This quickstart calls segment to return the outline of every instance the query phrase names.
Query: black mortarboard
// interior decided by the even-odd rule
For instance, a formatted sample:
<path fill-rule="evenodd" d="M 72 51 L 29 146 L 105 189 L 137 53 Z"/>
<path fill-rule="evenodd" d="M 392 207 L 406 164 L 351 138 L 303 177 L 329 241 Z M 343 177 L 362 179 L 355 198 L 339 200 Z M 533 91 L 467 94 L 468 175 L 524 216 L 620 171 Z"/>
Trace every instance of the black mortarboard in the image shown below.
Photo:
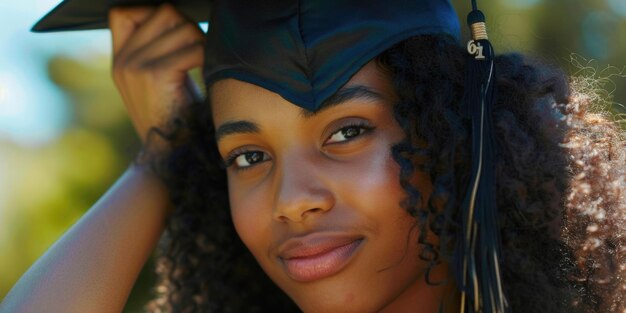
<path fill-rule="evenodd" d="M 170 2 L 195 22 L 209 20 L 204 75 L 207 85 L 221 78 L 233 78 L 252 83 L 277 93 L 289 101 L 307 110 L 314 111 L 343 85 L 365 64 L 391 46 L 412 36 L 432 34 L 445 35 L 458 39 L 460 35 L 458 19 L 448 0 L 212 0 L 180 0 Z M 503 294 L 498 264 L 500 252 L 495 195 L 495 144 L 491 114 L 494 96 L 494 55 L 485 30 L 484 15 L 477 10 L 475 0 L 472 0 L 473 9 L 468 18 L 473 38 L 468 44 L 469 57 L 465 99 L 465 111 L 472 121 L 472 170 L 470 184 L 460 214 L 461 230 L 455 255 L 456 282 L 462 293 L 462 312 L 478 313 L 507 312 L 508 308 Z M 106 28 L 109 7 L 118 6 L 160 4 L 163 0 L 65 0 L 34 26 L 32 30 L 38 32 Z"/>
<path fill-rule="evenodd" d="M 433 34 L 445 34 L 458 38 L 460 33 L 457 15 L 447 0 L 411 1 L 395 1 L 392 5 L 387 1 L 340 0 L 294 1 L 226 1 L 215 1 L 215 8 L 211 13 L 211 25 L 208 32 L 208 49 L 205 61 L 205 80 L 207 84 L 224 77 L 230 77 L 249 82 L 276 92 L 289 101 L 310 111 L 314 111 L 344 84 L 366 63 L 396 43 L 414 35 Z"/>
<path fill-rule="evenodd" d="M 400 0 L 390 5 L 388 1 L 341 0 L 293 1 L 212 1 L 213 11 L 204 0 L 173 1 L 176 7 L 196 21 L 210 20 L 205 68 L 205 82 L 209 84 L 219 78 L 232 77 L 255 84 L 278 93 L 291 102 L 308 110 L 314 111 L 368 61 L 394 44 L 411 36 L 425 34 L 446 34 L 458 39 L 460 35 L 457 15 L 447 0 L 414 1 Z M 107 27 L 107 10 L 116 5 L 155 4 L 162 2 L 157 0 L 114 0 L 104 1 L 82 0 L 65 0 L 34 26 L 33 31 L 56 31 L 90 29 Z"/>
<path fill-rule="evenodd" d="M 204 0 L 175 0 L 171 1 L 161 0 L 64 0 L 41 19 L 32 27 L 32 31 L 37 32 L 51 32 L 77 30 L 84 30 L 108 28 L 108 12 L 110 8 L 117 6 L 146 5 L 157 5 L 166 2 L 172 3 L 189 18 L 196 22 L 203 22 L 208 20 L 210 8 L 210 1 Z"/>

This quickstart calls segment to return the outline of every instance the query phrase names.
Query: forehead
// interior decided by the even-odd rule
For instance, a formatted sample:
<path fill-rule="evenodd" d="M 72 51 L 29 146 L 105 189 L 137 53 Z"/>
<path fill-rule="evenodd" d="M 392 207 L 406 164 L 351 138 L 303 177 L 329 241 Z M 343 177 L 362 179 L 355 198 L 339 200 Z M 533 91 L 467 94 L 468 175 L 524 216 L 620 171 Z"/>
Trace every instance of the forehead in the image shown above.
<path fill-rule="evenodd" d="M 230 78 L 226 78 L 215 82 L 210 86 L 208 94 L 212 108 L 214 123 L 216 127 L 221 123 L 225 121 L 238 119 L 247 115 L 254 115 L 254 111 L 265 110 L 269 110 L 274 111 L 278 114 L 277 119 L 281 118 L 279 112 L 286 111 L 293 111 L 303 115 L 307 115 L 312 113 L 285 99 L 276 93 L 256 85 L 246 82 Z M 380 65 L 374 59 L 360 69 L 342 88 L 357 86 L 363 86 L 377 93 L 390 102 L 395 102 L 396 96 L 391 80 L 391 75 L 389 71 Z"/>

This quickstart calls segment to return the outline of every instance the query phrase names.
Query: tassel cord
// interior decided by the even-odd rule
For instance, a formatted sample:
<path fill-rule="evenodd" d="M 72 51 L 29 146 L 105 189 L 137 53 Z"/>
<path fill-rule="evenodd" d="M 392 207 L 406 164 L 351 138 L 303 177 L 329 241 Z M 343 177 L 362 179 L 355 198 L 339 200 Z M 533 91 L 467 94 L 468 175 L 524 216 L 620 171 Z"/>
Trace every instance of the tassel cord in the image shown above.
<path fill-rule="evenodd" d="M 461 245 L 457 251 L 463 254 L 461 260 L 461 275 L 461 312 L 465 313 L 466 308 L 472 313 L 502 313 L 507 312 L 507 303 L 502 289 L 499 265 L 500 241 L 495 194 L 495 142 L 493 124 L 491 115 L 494 98 L 494 83 L 495 71 L 493 59 L 493 49 L 488 40 L 479 40 L 474 43 L 483 50 L 479 52 L 484 54 L 484 59 L 473 58 L 469 61 L 465 112 L 472 118 L 472 153 L 473 157 L 472 176 L 464 204 L 464 209 L 462 214 L 463 238 Z"/>

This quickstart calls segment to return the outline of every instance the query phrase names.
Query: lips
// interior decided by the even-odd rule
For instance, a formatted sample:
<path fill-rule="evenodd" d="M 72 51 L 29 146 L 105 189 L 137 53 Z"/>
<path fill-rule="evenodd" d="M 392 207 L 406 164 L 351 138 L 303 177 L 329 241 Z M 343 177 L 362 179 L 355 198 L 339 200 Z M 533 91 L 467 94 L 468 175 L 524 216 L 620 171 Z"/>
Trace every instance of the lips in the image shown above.
<path fill-rule="evenodd" d="M 363 237 L 347 235 L 319 234 L 313 234 L 302 237 L 298 237 L 290 239 L 280 246 L 278 255 L 287 273 L 292 279 L 302 282 L 309 282 L 331 276 L 339 272 L 348 264 L 355 254 L 363 241 Z"/>

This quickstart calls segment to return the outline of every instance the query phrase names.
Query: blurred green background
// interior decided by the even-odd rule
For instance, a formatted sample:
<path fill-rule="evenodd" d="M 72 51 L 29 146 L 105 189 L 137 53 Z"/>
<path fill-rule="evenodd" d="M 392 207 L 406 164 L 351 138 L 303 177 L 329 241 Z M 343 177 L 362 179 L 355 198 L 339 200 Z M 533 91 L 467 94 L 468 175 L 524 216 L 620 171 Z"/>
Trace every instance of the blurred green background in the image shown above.
<path fill-rule="evenodd" d="M 125 169 L 138 149 L 138 141 L 126 116 L 123 105 L 110 78 L 109 35 L 107 31 L 89 31 L 77 33 L 35 34 L 27 32 L 33 22 L 56 4 L 55 0 L 24 0 L 17 4 L 0 4 L 0 21 L 13 26 L 0 30 L 0 160 L 0 299 L 6 294 L 22 273 L 96 201 Z M 625 113 L 621 104 L 626 103 L 626 79 L 623 75 L 626 62 L 626 0 L 493 0 L 480 2 L 487 15 L 491 38 L 498 52 L 522 51 L 562 67 L 572 74 L 581 74 L 581 68 L 572 63 L 572 56 L 585 67 L 584 73 L 601 79 L 607 95 L 613 102 L 613 111 Z M 153 266 L 150 261 L 144 269 L 126 308 L 126 312 L 138 312 L 150 296 L 150 286 L 154 283 Z M 454 0 L 455 5 L 463 21 L 470 0 Z"/>

